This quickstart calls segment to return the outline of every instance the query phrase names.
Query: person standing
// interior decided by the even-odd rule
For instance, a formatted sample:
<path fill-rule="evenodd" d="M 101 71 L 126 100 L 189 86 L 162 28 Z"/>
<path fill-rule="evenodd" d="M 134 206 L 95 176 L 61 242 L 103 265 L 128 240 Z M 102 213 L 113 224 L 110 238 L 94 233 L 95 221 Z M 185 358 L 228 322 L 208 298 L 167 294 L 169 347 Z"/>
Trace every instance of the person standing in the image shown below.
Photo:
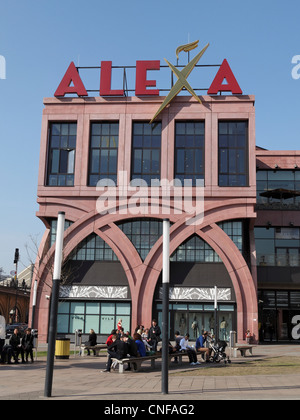
<path fill-rule="evenodd" d="M 31 361 L 32 364 L 34 362 L 33 353 L 34 341 L 34 337 L 31 332 L 31 328 L 27 328 L 24 336 L 22 339 L 22 346 L 25 353 L 25 359 L 27 364 L 28 360 L 28 356 L 30 355 Z"/>
<path fill-rule="evenodd" d="M 157 323 L 158 322 L 154 319 L 153 318 L 152 325 L 151 327 L 150 327 L 148 335 L 149 343 L 152 347 L 152 350 L 156 352 L 158 343 L 160 340 L 161 330 Z"/>

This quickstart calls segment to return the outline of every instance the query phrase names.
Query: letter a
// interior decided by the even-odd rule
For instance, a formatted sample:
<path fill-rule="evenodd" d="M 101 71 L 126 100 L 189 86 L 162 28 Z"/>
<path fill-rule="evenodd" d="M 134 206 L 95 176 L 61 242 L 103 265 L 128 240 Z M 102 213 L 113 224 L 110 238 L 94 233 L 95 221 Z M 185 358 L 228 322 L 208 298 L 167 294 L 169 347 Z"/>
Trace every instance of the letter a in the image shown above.
<path fill-rule="evenodd" d="M 66 93 L 75 93 L 79 96 L 88 96 L 87 92 L 82 81 L 76 68 L 74 62 L 71 62 L 64 76 L 55 93 L 54 94 L 55 97 L 61 97 L 65 96 Z M 73 86 L 70 86 L 72 82 L 73 82 Z"/>
<path fill-rule="evenodd" d="M 220 91 L 227 91 L 225 92 L 231 91 L 233 95 L 234 94 L 242 94 L 242 91 L 229 65 L 226 59 L 224 59 L 222 64 L 217 73 L 207 93 L 210 95 L 212 94 L 216 94 Z M 227 83 L 228 84 L 223 84 L 224 79 L 226 79 Z"/>

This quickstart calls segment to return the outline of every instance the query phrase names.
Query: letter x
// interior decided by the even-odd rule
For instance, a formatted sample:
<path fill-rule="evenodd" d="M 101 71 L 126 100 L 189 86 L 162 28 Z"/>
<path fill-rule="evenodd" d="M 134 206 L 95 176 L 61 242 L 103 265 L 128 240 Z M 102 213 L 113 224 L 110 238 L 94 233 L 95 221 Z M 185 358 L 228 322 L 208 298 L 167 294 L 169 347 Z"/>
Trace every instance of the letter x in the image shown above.
<path fill-rule="evenodd" d="M 159 114 L 171 101 L 183 88 L 186 88 L 199 103 L 201 103 L 200 99 L 187 81 L 187 78 L 198 62 L 208 47 L 210 45 L 208 44 L 186 65 L 182 71 L 179 71 L 175 66 L 170 63 L 165 59 L 166 62 L 178 79 L 174 86 L 172 88 L 162 104 L 150 122 L 151 124 Z"/>

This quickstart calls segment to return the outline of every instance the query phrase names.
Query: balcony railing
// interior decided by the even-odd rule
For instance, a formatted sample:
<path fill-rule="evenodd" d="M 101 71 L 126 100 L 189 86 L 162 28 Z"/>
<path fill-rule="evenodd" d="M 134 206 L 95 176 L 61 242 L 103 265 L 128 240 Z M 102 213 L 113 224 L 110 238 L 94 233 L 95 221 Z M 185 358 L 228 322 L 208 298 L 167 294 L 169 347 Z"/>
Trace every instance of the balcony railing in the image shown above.
<path fill-rule="evenodd" d="M 267 266 L 288 267 L 300 267 L 300 254 L 285 254 L 281 255 L 277 254 L 267 254 L 265 255 L 258 255 L 257 258 L 257 266 Z"/>

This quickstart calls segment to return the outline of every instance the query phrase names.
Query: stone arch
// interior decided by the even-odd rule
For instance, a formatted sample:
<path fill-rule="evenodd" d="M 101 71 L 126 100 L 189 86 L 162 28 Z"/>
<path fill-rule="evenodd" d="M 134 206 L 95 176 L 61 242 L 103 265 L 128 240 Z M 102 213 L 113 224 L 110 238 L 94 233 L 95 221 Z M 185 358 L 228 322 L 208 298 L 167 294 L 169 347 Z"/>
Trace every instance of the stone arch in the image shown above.
<path fill-rule="evenodd" d="M 243 341 L 245 329 L 250 328 L 256 336 L 258 332 L 257 323 L 257 307 L 255 286 L 249 269 L 243 257 L 237 247 L 227 235 L 215 222 L 194 232 L 192 228 L 186 229 L 181 235 L 176 237 L 176 227 L 171 228 L 170 235 L 170 256 L 177 249 L 180 244 L 184 242 L 195 233 L 205 240 L 220 257 L 226 268 L 231 279 L 235 292 L 237 304 L 238 332 L 238 339 Z M 147 322 L 151 322 L 152 304 L 147 297 L 153 296 L 161 272 L 162 262 L 162 238 L 157 245 L 157 252 L 152 254 L 152 260 L 155 258 L 155 254 L 160 254 L 154 261 L 149 260 L 142 282 L 139 297 L 139 306 L 143 308 L 146 312 Z"/>

